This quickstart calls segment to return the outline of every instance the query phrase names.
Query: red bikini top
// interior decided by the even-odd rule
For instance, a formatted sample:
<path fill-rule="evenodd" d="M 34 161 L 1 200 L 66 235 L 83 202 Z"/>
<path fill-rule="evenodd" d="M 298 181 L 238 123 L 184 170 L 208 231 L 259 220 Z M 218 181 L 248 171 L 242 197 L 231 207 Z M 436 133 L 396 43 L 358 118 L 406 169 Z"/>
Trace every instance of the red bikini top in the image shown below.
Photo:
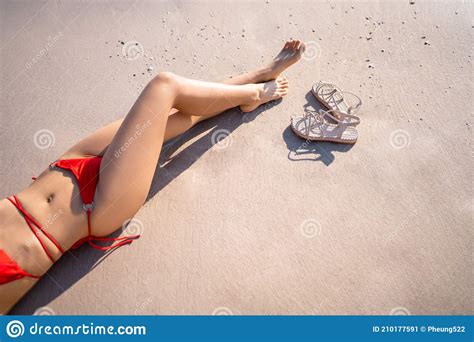
<path fill-rule="evenodd" d="M 96 249 L 105 251 L 131 243 L 136 239 L 140 237 L 140 235 L 125 236 L 116 238 L 106 237 L 99 237 L 92 234 L 91 223 L 91 215 L 94 205 L 94 198 L 97 185 L 99 178 L 100 164 L 103 157 L 92 157 L 88 158 L 68 159 L 55 161 L 49 165 L 54 166 L 70 171 L 74 175 L 78 182 L 80 194 L 83 202 L 83 207 L 87 214 L 88 230 L 88 235 L 75 243 L 71 248 L 76 249 L 84 243 L 88 242 L 90 246 Z M 40 231 L 55 245 L 62 254 L 65 254 L 57 240 L 49 233 L 25 210 L 16 196 L 13 196 L 13 201 L 10 197 L 8 199 L 23 215 L 27 224 L 34 234 L 50 259 L 54 263 L 55 261 L 45 244 L 41 239 L 39 232 Z M 97 242 L 117 242 L 107 246 L 98 245 Z"/>

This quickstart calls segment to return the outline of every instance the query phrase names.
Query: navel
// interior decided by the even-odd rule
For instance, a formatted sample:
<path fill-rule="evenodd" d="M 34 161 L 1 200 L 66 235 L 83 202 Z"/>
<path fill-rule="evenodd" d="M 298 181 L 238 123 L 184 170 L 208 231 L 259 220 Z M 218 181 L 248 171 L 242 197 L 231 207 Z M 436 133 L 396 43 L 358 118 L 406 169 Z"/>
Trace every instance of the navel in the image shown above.
<path fill-rule="evenodd" d="M 50 194 L 47 198 L 47 202 L 50 203 L 52 202 L 54 198 L 54 194 Z"/>

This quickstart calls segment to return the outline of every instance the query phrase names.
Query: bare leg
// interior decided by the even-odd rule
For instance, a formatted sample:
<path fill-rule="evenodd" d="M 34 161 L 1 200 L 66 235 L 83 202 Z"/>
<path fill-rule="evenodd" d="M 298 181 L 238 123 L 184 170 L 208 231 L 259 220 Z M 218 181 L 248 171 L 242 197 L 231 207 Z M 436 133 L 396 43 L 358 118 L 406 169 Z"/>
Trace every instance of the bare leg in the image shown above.
<path fill-rule="evenodd" d="M 202 118 L 225 110 L 232 106 L 239 105 L 248 110 L 274 97 L 281 96 L 286 92 L 284 84 L 268 84 L 258 85 L 252 84 L 275 79 L 282 70 L 282 63 L 271 66 L 235 77 L 223 85 L 189 80 L 165 73 L 160 75 L 147 86 L 125 119 L 117 121 L 101 129 L 82 141 L 61 157 L 82 157 L 86 155 L 103 155 L 100 173 L 100 178 L 96 193 L 95 201 L 96 205 L 92 214 L 93 233 L 99 235 L 107 235 L 120 226 L 124 220 L 133 216 L 143 202 L 148 191 L 157 162 L 163 141 L 182 133 Z M 0 286 L 7 299 L 5 303 L 0 299 L 0 313 L 6 313 L 17 300 L 34 284 L 35 280 L 25 278 Z M 203 116 L 183 113 L 194 113 L 194 109 Z"/>
<path fill-rule="evenodd" d="M 287 41 L 282 49 L 272 61 L 266 65 L 262 67 L 246 73 L 232 77 L 222 82 L 224 83 L 235 85 L 239 85 L 251 83 L 260 83 L 275 79 L 289 67 L 300 60 L 305 50 L 305 43 L 299 40 L 292 41 Z"/>
<path fill-rule="evenodd" d="M 299 40 L 287 41 L 282 49 L 273 59 L 269 64 L 255 70 L 235 76 L 223 81 L 222 83 L 234 85 L 240 85 L 254 83 L 259 83 L 277 79 L 282 72 L 292 65 L 300 60 L 305 50 L 305 43 Z M 214 112 L 210 111 L 193 118 L 195 123 L 217 115 L 220 112 Z M 256 108 L 242 108 L 243 111 L 250 111 Z M 191 112 L 192 117 L 196 115 Z"/>
<path fill-rule="evenodd" d="M 239 85 L 264 82 L 275 79 L 288 67 L 300 60 L 302 53 L 304 52 L 305 46 L 303 42 L 298 40 L 294 41 L 288 41 L 274 59 L 269 63 L 252 71 L 239 75 L 234 76 L 222 82 L 231 85 Z M 122 123 L 124 119 L 119 119 L 107 125 L 93 133 L 74 146 L 60 158 L 64 158 L 88 155 L 98 155 L 102 156 Z M 170 110 L 166 128 L 164 141 L 167 141 L 185 132 L 199 122 L 216 115 L 218 112 L 211 113 L 209 112 L 204 115 L 196 115 L 192 113 L 185 113 L 174 108 Z"/>
<path fill-rule="evenodd" d="M 237 86 L 191 80 L 168 73 L 162 73 L 148 84 L 124 120 L 103 156 L 100 173 L 100 177 L 95 199 L 96 205 L 92 216 L 93 226 L 98 228 L 95 234 L 104 235 L 109 234 L 122 224 L 126 219 L 132 217 L 145 201 L 155 170 L 165 136 L 170 108 L 175 108 L 180 111 L 201 113 L 209 110 L 221 112 L 239 105 L 244 109 L 253 107 L 261 103 L 283 96 L 287 90 L 284 84 L 273 81 L 257 85 L 253 84 Z M 137 127 L 143 127 L 137 137 Z"/>

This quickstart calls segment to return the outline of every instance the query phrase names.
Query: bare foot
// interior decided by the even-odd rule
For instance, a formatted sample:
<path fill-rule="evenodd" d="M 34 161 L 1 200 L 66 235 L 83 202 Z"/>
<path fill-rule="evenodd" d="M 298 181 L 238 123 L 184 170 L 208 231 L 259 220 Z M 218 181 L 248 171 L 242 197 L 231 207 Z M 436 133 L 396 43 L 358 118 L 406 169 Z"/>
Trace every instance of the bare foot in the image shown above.
<path fill-rule="evenodd" d="M 286 42 L 283 48 L 273 60 L 269 65 L 263 68 L 263 77 L 265 81 L 276 79 L 283 71 L 293 64 L 300 60 L 305 50 L 305 43 L 299 40 L 291 40 Z"/>
<path fill-rule="evenodd" d="M 288 93 L 289 87 L 288 81 L 286 77 L 280 77 L 276 79 L 265 83 L 251 84 L 247 85 L 253 87 L 257 90 L 257 95 L 254 100 L 244 105 L 241 105 L 240 108 L 243 112 L 250 112 L 256 109 L 260 105 L 276 99 L 280 98 L 284 96 Z"/>

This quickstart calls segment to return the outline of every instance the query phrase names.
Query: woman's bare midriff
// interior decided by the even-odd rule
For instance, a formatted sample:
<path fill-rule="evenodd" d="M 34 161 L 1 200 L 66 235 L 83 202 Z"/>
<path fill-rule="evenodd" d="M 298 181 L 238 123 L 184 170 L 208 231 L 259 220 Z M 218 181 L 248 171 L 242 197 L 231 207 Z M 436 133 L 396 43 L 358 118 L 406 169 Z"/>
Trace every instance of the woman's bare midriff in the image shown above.
<path fill-rule="evenodd" d="M 30 185 L 16 195 L 24 208 L 41 226 L 57 240 L 65 252 L 78 240 L 87 235 L 87 217 L 83 208 L 81 199 L 76 180 L 70 172 L 53 167 L 49 167 Z M 23 269 L 30 274 L 41 276 L 51 267 L 52 263 L 31 230 L 20 212 L 7 200 L 0 200 L 0 248 Z M 0 313 L 4 314 L 36 283 L 37 279 L 26 277 L 0 286 Z M 56 261 L 60 258 L 61 254 L 53 243 L 40 232 L 40 237 Z"/>

